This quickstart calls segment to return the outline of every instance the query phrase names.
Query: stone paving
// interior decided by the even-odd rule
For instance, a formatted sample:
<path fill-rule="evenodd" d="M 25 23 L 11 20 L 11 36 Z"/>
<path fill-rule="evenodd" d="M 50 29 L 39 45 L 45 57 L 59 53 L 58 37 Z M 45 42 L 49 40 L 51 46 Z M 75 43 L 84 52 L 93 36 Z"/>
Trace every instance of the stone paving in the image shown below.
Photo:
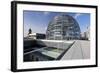
<path fill-rule="evenodd" d="M 90 41 L 82 40 L 76 40 L 74 44 L 72 46 L 65 54 L 61 59 L 62 60 L 67 60 L 70 59 L 68 60 L 73 59 L 89 59 L 90 57 Z"/>

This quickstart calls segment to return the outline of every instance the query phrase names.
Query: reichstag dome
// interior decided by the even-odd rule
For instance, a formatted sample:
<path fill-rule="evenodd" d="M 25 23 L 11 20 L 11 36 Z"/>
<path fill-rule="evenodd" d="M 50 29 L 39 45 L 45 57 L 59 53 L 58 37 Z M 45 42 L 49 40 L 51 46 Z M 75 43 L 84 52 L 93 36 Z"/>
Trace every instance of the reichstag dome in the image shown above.
<path fill-rule="evenodd" d="M 51 40 L 73 40 L 80 39 L 80 31 L 81 33 L 80 28 L 78 23 L 72 16 L 68 15 L 62 14 L 57 16 L 56 15 L 53 19 L 53 20 L 50 21 L 47 28 L 46 35 L 46 39 Z"/>

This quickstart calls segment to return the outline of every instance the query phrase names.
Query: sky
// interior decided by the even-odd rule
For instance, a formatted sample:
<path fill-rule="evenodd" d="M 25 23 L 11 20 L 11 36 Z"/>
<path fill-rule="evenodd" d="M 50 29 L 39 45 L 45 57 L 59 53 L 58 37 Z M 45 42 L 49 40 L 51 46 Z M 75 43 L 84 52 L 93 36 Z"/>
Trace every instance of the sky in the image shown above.
<path fill-rule="evenodd" d="M 54 19 L 55 16 L 62 14 L 62 12 L 51 12 L 37 11 L 28 11 L 24 10 L 23 13 L 23 17 L 24 21 L 23 19 L 24 29 L 24 36 L 27 36 L 29 28 L 31 28 L 33 33 L 46 33 L 47 27 L 50 21 Z M 75 18 L 78 23 L 80 27 L 81 31 L 82 32 L 86 31 L 87 27 L 91 26 L 90 25 L 90 14 L 88 13 L 75 13 L 67 12 L 63 12 L 63 14 L 66 14 L 72 16 L 74 18 Z"/>

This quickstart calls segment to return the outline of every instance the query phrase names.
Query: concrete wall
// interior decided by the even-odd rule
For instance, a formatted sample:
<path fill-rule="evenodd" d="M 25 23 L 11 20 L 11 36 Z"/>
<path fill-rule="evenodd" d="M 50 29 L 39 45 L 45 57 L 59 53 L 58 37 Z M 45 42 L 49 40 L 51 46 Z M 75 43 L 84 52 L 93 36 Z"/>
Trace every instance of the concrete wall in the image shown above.
<path fill-rule="evenodd" d="M 71 42 L 67 41 L 59 41 L 55 40 L 57 41 L 53 40 L 34 40 L 30 39 L 32 40 L 24 40 L 24 48 L 27 49 L 25 48 L 38 47 L 46 47 L 44 46 L 53 47 L 65 49 L 69 47 L 68 46 L 72 44 L 74 41 L 69 41 Z"/>
<path fill-rule="evenodd" d="M 54 47 L 58 48 L 67 49 L 69 45 L 71 45 L 74 41 L 69 42 L 71 43 L 67 42 L 69 43 L 62 41 L 57 41 L 57 39 L 54 43 L 54 41 L 40 40 L 37 40 L 37 44 L 42 45 L 44 45 L 50 47 Z"/>

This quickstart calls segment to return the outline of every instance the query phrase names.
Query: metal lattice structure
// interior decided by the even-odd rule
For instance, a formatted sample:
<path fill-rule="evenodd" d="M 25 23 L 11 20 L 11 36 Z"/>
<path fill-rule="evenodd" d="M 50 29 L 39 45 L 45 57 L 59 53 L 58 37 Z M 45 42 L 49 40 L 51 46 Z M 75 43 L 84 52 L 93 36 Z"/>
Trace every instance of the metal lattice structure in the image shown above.
<path fill-rule="evenodd" d="M 80 31 L 81 33 L 80 28 L 78 23 L 72 16 L 68 15 L 62 14 L 61 15 L 55 16 L 53 20 L 51 21 L 50 22 L 47 28 L 46 34 L 46 38 L 49 40 L 73 40 L 80 39 Z"/>

